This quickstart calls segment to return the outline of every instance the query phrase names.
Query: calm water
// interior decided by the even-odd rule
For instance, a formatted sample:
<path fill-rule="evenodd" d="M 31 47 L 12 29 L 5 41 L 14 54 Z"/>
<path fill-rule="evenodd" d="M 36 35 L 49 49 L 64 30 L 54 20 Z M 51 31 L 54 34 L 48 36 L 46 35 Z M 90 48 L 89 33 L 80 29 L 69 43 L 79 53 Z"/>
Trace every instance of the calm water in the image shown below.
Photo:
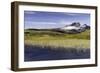
<path fill-rule="evenodd" d="M 90 50 L 88 49 L 84 51 L 82 50 L 78 51 L 74 49 L 72 50 L 66 50 L 63 48 L 58 49 L 60 50 L 54 50 L 48 47 L 49 48 L 43 48 L 35 46 L 29 45 L 25 45 L 25 48 L 24 53 L 25 53 L 24 57 L 24 61 L 34 61 L 47 60 L 55 60 L 68 59 L 83 59 L 90 58 Z"/>

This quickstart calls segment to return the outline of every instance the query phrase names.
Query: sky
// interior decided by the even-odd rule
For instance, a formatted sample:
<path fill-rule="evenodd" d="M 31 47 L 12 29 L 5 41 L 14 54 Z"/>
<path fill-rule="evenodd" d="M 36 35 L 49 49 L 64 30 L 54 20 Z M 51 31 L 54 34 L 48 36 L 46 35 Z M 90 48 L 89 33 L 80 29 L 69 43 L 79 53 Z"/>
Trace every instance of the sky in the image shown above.
<path fill-rule="evenodd" d="M 72 24 L 74 22 L 78 22 L 83 25 L 84 24 L 90 25 L 90 14 L 84 13 L 75 13 L 61 12 L 51 12 L 37 11 L 24 11 L 24 28 L 26 29 L 33 28 L 38 29 L 42 29 L 57 28 L 64 27 L 66 25 Z"/>

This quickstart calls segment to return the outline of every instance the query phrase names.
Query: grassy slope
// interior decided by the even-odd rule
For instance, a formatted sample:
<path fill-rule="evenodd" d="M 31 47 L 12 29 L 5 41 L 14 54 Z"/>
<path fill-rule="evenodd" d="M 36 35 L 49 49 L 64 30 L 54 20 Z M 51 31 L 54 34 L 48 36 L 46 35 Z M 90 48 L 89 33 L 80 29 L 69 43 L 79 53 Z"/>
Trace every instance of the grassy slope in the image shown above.
<path fill-rule="evenodd" d="M 90 44 L 89 46 L 90 40 L 88 39 L 90 39 L 89 35 L 90 37 L 90 30 L 88 30 L 84 32 L 76 34 L 68 34 L 56 32 L 50 31 L 39 31 L 25 30 L 25 43 L 27 44 L 38 45 L 42 47 L 48 46 L 51 47 L 52 46 L 54 48 L 59 47 L 68 48 L 69 47 L 74 48 L 78 48 L 76 49 L 81 48 L 85 48 L 85 49 L 89 48 Z M 29 33 L 26 33 L 27 32 Z"/>

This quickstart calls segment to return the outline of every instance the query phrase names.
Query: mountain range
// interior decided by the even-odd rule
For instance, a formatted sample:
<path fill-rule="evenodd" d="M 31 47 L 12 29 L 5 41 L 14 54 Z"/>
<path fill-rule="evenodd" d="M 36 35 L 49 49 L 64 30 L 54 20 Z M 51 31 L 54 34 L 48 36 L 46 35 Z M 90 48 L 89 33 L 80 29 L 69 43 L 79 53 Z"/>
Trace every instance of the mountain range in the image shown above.
<path fill-rule="evenodd" d="M 59 28 L 45 29 L 36 29 L 32 28 L 30 29 L 26 29 L 28 30 L 41 31 L 53 31 L 63 33 L 67 33 L 71 34 L 84 32 L 85 31 L 88 29 L 90 29 L 90 26 L 86 24 L 83 24 L 83 25 L 78 22 L 73 22 L 75 23 L 69 24 Z"/>

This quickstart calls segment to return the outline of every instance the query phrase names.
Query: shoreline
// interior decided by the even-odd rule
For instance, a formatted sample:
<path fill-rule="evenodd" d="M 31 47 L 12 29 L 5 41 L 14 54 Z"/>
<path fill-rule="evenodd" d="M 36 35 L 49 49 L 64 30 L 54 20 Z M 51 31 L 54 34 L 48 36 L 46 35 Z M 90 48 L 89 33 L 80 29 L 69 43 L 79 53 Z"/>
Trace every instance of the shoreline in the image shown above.
<path fill-rule="evenodd" d="M 55 50 L 59 49 L 60 51 L 59 47 L 60 48 L 68 50 L 68 48 L 72 49 L 81 50 L 86 50 L 91 48 L 84 48 L 80 46 L 72 47 L 60 46 L 48 45 L 36 44 L 35 44 L 31 42 L 29 43 L 30 42 L 26 43 L 25 44 L 25 45 L 37 47 L 44 48 L 50 48 Z"/>

